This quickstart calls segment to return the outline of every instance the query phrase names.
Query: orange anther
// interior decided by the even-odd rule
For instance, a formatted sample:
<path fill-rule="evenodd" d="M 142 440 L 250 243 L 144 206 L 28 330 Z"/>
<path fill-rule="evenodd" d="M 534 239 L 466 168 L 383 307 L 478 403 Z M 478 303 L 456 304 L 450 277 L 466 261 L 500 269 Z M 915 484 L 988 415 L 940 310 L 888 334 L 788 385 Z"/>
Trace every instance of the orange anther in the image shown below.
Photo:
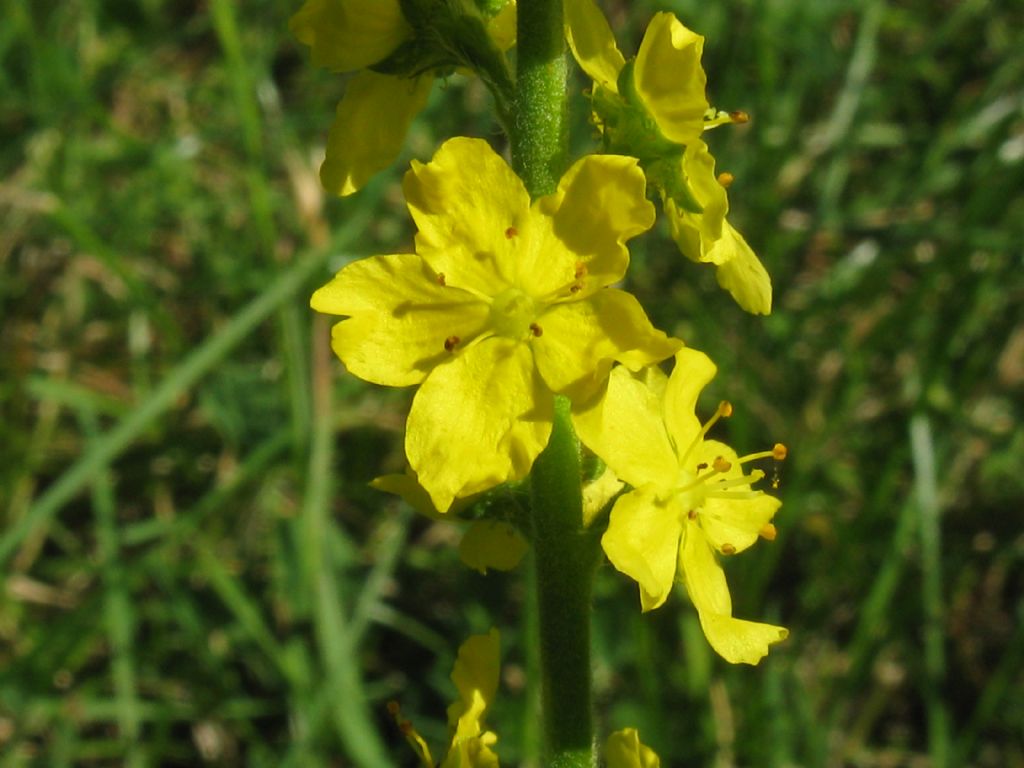
<path fill-rule="evenodd" d="M 457 335 L 452 335 L 447 338 L 444 343 L 444 347 L 446 351 L 450 352 L 462 341 Z"/>
<path fill-rule="evenodd" d="M 734 123 L 741 124 L 749 122 L 750 118 L 749 114 L 747 112 L 740 110 L 729 112 L 729 117 Z"/>
<path fill-rule="evenodd" d="M 734 175 L 728 172 L 723 172 L 718 175 L 717 179 L 721 186 L 725 188 L 729 188 L 731 186 L 735 179 Z"/>
<path fill-rule="evenodd" d="M 721 546 L 721 552 L 726 555 L 731 555 L 735 554 L 737 550 L 735 546 L 729 543 L 723 543 Z"/>
<path fill-rule="evenodd" d="M 687 514 L 688 519 L 691 520 L 696 520 L 698 516 L 698 513 L 696 509 L 691 509 Z"/>
<path fill-rule="evenodd" d="M 728 472 L 731 468 L 732 464 L 721 456 L 717 456 L 712 465 L 715 471 L 721 473 Z"/>
<path fill-rule="evenodd" d="M 509 226 L 504 232 L 506 239 L 511 239 L 518 235 L 518 231 L 514 226 Z"/>
<path fill-rule="evenodd" d="M 531 331 L 535 337 L 539 337 L 543 335 L 543 329 L 536 323 L 531 323 L 529 327 Z"/>
<path fill-rule="evenodd" d="M 772 452 L 773 458 L 778 461 L 786 460 L 788 453 L 788 449 L 784 444 L 776 443 L 773 447 Z"/>
<path fill-rule="evenodd" d="M 723 417 L 728 418 L 733 414 L 733 408 L 732 404 L 728 401 L 722 401 L 719 403 L 718 410 L 719 414 Z"/>
<path fill-rule="evenodd" d="M 759 529 L 759 536 L 768 541 L 775 541 L 777 534 L 777 528 L 771 523 L 766 523 Z"/>
<path fill-rule="evenodd" d="M 436 277 L 438 284 L 442 286 L 446 286 L 446 278 L 444 273 L 438 273 Z"/>
<path fill-rule="evenodd" d="M 400 706 L 398 702 L 394 700 L 389 700 L 386 705 L 388 711 L 393 717 L 397 717 L 400 711 Z"/>
<path fill-rule="evenodd" d="M 586 277 L 588 273 L 588 269 L 586 265 L 582 262 L 577 262 L 575 267 L 574 276 L 576 280 Z"/>

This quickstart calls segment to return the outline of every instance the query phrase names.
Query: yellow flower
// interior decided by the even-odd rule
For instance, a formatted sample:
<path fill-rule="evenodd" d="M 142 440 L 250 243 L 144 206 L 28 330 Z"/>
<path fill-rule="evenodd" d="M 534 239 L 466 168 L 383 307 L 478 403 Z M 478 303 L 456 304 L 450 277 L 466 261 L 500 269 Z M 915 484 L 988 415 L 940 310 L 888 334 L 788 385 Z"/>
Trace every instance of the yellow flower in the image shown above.
<path fill-rule="evenodd" d="M 704 437 L 718 418 L 731 412 L 731 406 L 724 402 L 710 421 L 701 425 L 694 413 L 698 395 L 715 374 L 716 368 L 706 355 L 690 348 L 677 351 L 673 373 L 666 383 L 661 372 L 648 373 L 650 386 L 620 367 L 612 371 L 604 398 L 574 416 L 579 437 L 620 477 L 635 488 L 616 502 L 601 544 L 614 566 L 638 582 L 643 610 L 655 609 L 667 599 L 679 569 L 710 645 L 729 662 L 755 664 L 767 653 L 769 645 L 787 637 L 785 628 L 733 618 L 726 578 L 715 554 L 731 555 L 750 547 L 759 537 L 774 538 L 775 530 L 770 521 L 781 502 L 750 486 L 765 476 L 759 469 L 744 475 L 742 465 L 759 458 L 785 458 L 784 446 L 739 458 L 729 446 Z"/>
<path fill-rule="evenodd" d="M 714 161 L 700 137 L 705 129 L 739 119 L 710 109 L 705 95 L 706 77 L 701 62 L 704 40 L 666 12 L 656 14 L 647 29 L 635 60 L 627 63 L 617 46 L 606 18 L 592 0 L 565 0 L 565 26 L 568 43 L 581 67 L 594 80 L 593 105 L 595 120 L 603 133 L 607 151 L 638 156 L 651 184 L 659 189 L 673 235 L 682 253 L 693 261 L 716 264 L 718 281 L 748 313 L 769 314 L 771 309 L 771 283 L 766 271 L 741 235 L 725 219 L 729 207 L 725 190 L 714 174 Z"/>
<path fill-rule="evenodd" d="M 610 734 L 605 744 L 604 755 L 608 768 L 660 768 L 660 759 L 654 751 L 640 742 L 637 729 L 627 728 Z"/>
<path fill-rule="evenodd" d="M 580 400 L 598 390 L 616 360 L 635 370 L 671 355 L 682 343 L 654 329 L 633 295 L 607 286 L 621 280 L 629 261 L 625 242 L 651 226 L 654 210 L 644 195 L 645 181 L 634 159 L 609 155 L 585 157 L 568 170 L 554 193 L 531 203 L 523 184 L 502 159 L 482 140 L 455 138 L 443 144 L 429 164 L 414 163 L 404 182 L 405 197 L 418 229 L 415 254 L 380 255 L 352 263 L 312 296 L 311 306 L 318 311 L 349 317 L 333 327 L 332 346 L 351 372 L 368 381 L 391 386 L 419 385 L 407 423 L 406 450 L 409 463 L 438 511 L 447 512 L 453 500 L 526 476 L 550 435 L 555 392 Z"/>
<path fill-rule="evenodd" d="M 451 677 L 456 686 L 459 698 L 449 706 L 447 712 L 451 740 L 447 754 L 439 768 L 498 768 L 499 762 L 492 748 L 497 741 L 497 734 L 483 728 L 482 719 L 497 691 L 500 668 L 500 637 L 498 631 L 492 628 L 487 635 L 473 635 L 460 647 Z M 407 741 L 417 755 L 423 768 L 436 768 L 429 747 L 410 722 L 401 717 L 398 703 L 390 702 L 389 708 Z"/>
<path fill-rule="evenodd" d="M 414 38 L 414 31 L 404 17 L 398 0 L 308 0 L 291 19 L 290 28 L 299 41 L 310 47 L 313 64 L 339 72 L 359 72 L 349 82 L 329 132 L 325 158 L 319 172 L 324 189 L 342 196 L 353 194 L 366 184 L 371 177 L 391 164 L 400 152 L 410 124 L 427 102 L 435 77 L 436 68 L 428 64 L 411 76 L 370 71 L 369 67 L 380 64 Z M 505 51 L 514 41 L 515 1 L 511 0 L 496 15 L 487 21 L 487 31 L 496 45 Z"/>

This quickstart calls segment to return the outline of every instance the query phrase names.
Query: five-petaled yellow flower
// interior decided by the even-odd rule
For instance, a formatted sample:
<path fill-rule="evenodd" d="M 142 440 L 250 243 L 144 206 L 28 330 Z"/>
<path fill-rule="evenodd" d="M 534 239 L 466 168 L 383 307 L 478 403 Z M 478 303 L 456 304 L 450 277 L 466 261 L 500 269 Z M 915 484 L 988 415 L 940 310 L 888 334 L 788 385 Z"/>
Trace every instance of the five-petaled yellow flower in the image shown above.
<path fill-rule="evenodd" d="M 568 43 L 581 67 L 594 80 L 593 103 L 595 119 L 603 133 L 608 151 L 639 156 L 650 183 L 659 189 L 675 241 L 684 255 L 692 260 L 716 265 L 716 278 L 744 310 L 757 314 L 771 313 L 771 283 L 768 274 L 744 238 L 727 222 L 728 201 L 724 185 L 715 174 L 714 161 L 700 137 L 704 130 L 734 119 L 710 110 L 705 94 L 706 78 L 701 61 L 704 40 L 667 12 L 656 13 L 647 29 L 635 60 L 627 63 L 617 46 L 608 22 L 593 0 L 565 0 L 565 24 Z"/>
<path fill-rule="evenodd" d="M 628 292 L 606 287 L 622 279 L 629 262 L 625 241 L 651 227 L 655 212 L 645 197 L 645 180 L 634 159 L 612 155 L 586 156 L 564 174 L 556 191 L 533 202 L 519 178 L 484 141 L 457 137 L 443 144 L 429 164 L 415 162 L 403 181 L 406 200 L 418 228 L 415 254 L 382 255 L 353 262 L 313 295 L 310 305 L 318 311 L 349 317 L 333 327 L 333 349 L 352 373 L 371 382 L 394 386 L 419 385 L 407 422 L 406 450 L 409 463 L 437 510 L 446 512 L 454 500 L 527 475 L 550 435 L 555 393 L 564 394 L 577 402 L 597 392 L 616 360 L 634 371 L 671 355 L 682 343 L 653 328 L 637 300 Z"/>
<path fill-rule="evenodd" d="M 402 14 L 399 0 L 308 0 L 291 19 L 290 28 L 300 42 L 310 47 L 313 63 L 336 72 L 358 72 L 348 84 L 329 132 L 325 159 L 320 170 L 321 183 L 329 191 L 342 196 L 353 194 L 366 184 L 371 177 L 391 164 L 401 151 L 408 128 L 414 118 L 425 106 L 435 78 L 435 71 L 428 67 L 412 76 L 393 75 L 371 70 L 413 39 L 414 31 Z M 505 51 L 514 42 L 515 2 L 511 0 L 487 24 L 488 33 L 498 47 Z"/>
<path fill-rule="evenodd" d="M 672 376 L 667 379 L 656 367 L 648 370 L 643 381 L 620 367 L 612 371 L 604 397 L 574 417 L 579 437 L 621 478 L 635 489 L 617 500 L 601 543 L 612 564 L 638 582 L 643 610 L 655 609 L 667 599 L 679 569 L 710 645 L 729 662 L 755 664 L 767 653 L 769 645 L 787 637 L 785 628 L 733 618 L 728 585 L 716 554 L 732 555 L 749 547 L 760 537 L 773 539 L 776 531 L 770 522 L 781 502 L 750 486 L 765 475 L 758 469 L 744 475 L 742 465 L 755 459 L 786 456 L 784 446 L 739 458 L 728 445 L 704 437 L 717 418 L 732 411 L 726 402 L 703 427 L 694 413 L 699 393 L 717 371 L 712 361 L 702 353 L 688 348 L 677 351 Z"/>

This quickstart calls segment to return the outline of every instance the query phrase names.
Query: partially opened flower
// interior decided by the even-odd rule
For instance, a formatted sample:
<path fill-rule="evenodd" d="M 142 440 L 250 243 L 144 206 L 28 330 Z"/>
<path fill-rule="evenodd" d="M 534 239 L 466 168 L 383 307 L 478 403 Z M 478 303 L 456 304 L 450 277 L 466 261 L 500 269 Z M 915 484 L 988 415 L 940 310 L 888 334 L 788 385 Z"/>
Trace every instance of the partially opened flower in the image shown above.
<path fill-rule="evenodd" d="M 299 41 L 310 47 L 313 64 L 338 72 L 356 72 L 337 107 L 335 118 L 329 132 L 325 159 L 320 170 L 321 182 L 326 190 L 345 197 L 359 190 L 371 177 L 392 163 L 401 150 L 410 123 L 424 107 L 436 76 L 451 74 L 458 66 L 496 64 L 496 58 L 486 51 L 477 62 L 467 60 L 490 45 L 478 39 L 487 36 L 502 51 L 514 43 L 515 1 L 509 0 L 493 16 L 479 19 L 471 17 L 472 24 L 457 22 L 445 25 L 442 13 L 434 18 L 440 27 L 419 35 L 406 18 L 399 0 L 308 0 L 292 18 L 289 26 Z M 448 31 L 445 27 L 457 28 L 467 39 L 441 41 Z M 471 5 L 438 5 L 438 10 L 474 11 Z"/>
<path fill-rule="evenodd" d="M 497 741 L 497 735 L 483 727 L 483 717 L 496 695 L 500 669 L 500 638 L 497 629 L 491 629 L 488 634 L 471 636 L 460 647 L 451 677 L 458 692 L 458 699 L 448 707 L 447 714 L 451 737 L 447 753 L 439 768 L 498 768 L 499 760 L 492 748 Z M 389 708 L 410 745 L 416 753 L 423 768 L 437 768 L 427 744 L 408 720 L 401 718 L 398 703 L 391 702 Z"/>
<path fill-rule="evenodd" d="M 708 357 L 694 349 L 681 349 L 675 354 L 675 368 L 667 382 L 648 384 L 621 367 L 611 371 L 606 394 L 589 408 L 574 415 L 579 438 L 635 489 L 617 500 L 601 543 L 612 564 L 638 582 L 643 610 L 655 609 L 665 601 L 680 572 L 710 645 L 728 661 L 755 664 L 767 653 L 768 646 L 787 637 L 785 628 L 733 618 L 731 598 L 717 555 L 732 555 L 749 547 L 760 537 L 773 540 L 776 531 L 770 522 L 781 502 L 751 487 L 765 475 L 760 469 L 744 473 L 743 465 L 760 458 L 784 459 L 786 449 L 778 444 L 773 450 L 740 457 L 726 445 L 705 436 L 720 416 L 728 415 L 732 407 L 723 402 L 713 418 L 702 426 L 695 414 L 696 398 L 717 370 Z"/>
<path fill-rule="evenodd" d="M 593 0 L 564 0 L 566 36 L 577 62 L 594 81 L 592 104 L 595 121 L 602 133 L 606 151 L 638 157 L 650 183 L 658 190 L 675 239 L 682 253 L 693 261 L 716 264 L 718 281 L 747 312 L 769 314 L 771 307 L 771 283 L 766 271 L 740 234 L 726 220 L 728 205 L 725 189 L 714 174 L 714 162 L 701 138 L 703 131 L 724 123 L 744 121 L 743 113 L 725 114 L 710 108 L 705 95 L 706 77 L 701 62 L 704 40 L 666 12 L 656 14 L 650 22 L 635 60 L 627 61 L 617 47 L 608 22 Z"/>
<path fill-rule="evenodd" d="M 414 163 L 403 184 L 409 208 L 418 227 L 415 254 L 376 256 L 349 264 L 311 298 L 314 310 L 348 317 L 333 328 L 332 347 L 351 372 L 371 382 L 394 386 L 419 385 L 407 422 L 406 449 L 409 462 L 437 510 L 446 512 L 454 500 L 525 476 L 549 438 L 556 392 L 580 401 L 599 389 L 615 360 L 635 370 L 671 355 L 682 343 L 654 329 L 636 299 L 625 291 L 606 287 L 622 279 L 630 259 L 624 242 L 650 227 L 654 210 L 644 195 L 644 178 L 634 159 L 609 155 L 584 157 L 565 173 L 556 191 L 531 203 L 522 182 L 484 141 L 458 138 L 445 142 L 429 164 Z"/>

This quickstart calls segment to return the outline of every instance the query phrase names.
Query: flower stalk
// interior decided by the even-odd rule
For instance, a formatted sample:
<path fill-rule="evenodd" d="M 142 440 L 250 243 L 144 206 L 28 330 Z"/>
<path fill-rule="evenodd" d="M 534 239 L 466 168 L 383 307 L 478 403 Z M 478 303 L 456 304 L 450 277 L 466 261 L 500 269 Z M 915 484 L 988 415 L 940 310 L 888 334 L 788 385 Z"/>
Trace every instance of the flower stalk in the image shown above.
<path fill-rule="evenodd" d="M 536 460 L 532 473 L 532 520 L 539 628 L 546 765 L 556 768 L 589 768 L 594 765 L 590 648 L 591 587 L 600 544 L 583 526 L 579 445 L 571 424 L 569 401 L 561 396 L 556 401 L 553 428 L 549 444 Z M 518 7 L 516 100 L 511 142 L 514 167 L 533 199 L 554 191 L 568 161 L 567 62 L 563 30 L 563 0 L 520 0 Z"/>

